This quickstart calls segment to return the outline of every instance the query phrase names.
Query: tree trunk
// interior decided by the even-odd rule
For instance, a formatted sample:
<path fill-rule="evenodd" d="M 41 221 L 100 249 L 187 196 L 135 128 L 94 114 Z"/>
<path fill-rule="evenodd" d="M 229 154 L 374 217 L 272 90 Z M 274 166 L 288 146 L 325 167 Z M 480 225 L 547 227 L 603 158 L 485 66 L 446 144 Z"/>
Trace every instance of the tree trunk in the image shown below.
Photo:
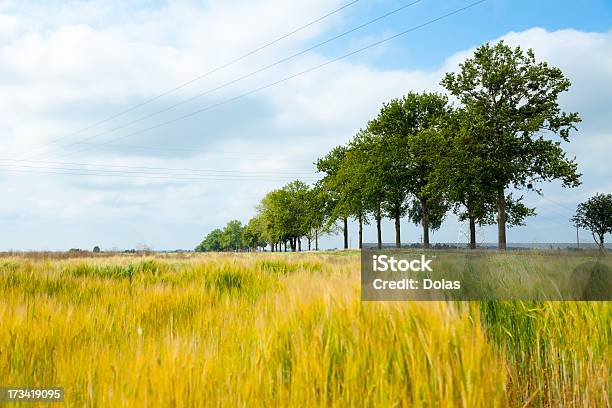
<path fill-rule="evenodd" d="M 469 223 L 470 241 L 469 248 L 472 249 L 476 249 L 476 230 L 475 221 L 474 217 L 469 217 Z"/>
<path fill-rule="evenodd" d="M 318 251 L 319 250 L 318 245 L 318 231 L 319 230 L 315 231 L 315 251 Z"/>
<path fill-rule="evenodd" d="M 308 240 L 308 250 L 310 253 L 311 249 L 311 238 L 309 235 Z"/>
<path fill-rule="evenodd" d="M 382 237 L 381 222 L 381 218 L 382 218 L 381 214 L 380 203 L 377 208 L 377 211 L 375 216 L 376 220 L 377 228 L 377 237 L 378 249 L 382 249 Z"/>
<path fill-rule="evenodd" d="M 301 252 L 301 237 L 299 237 L 295 239 L 297 239 L 298 248 L 298 251 Z"/>
<path fill-rule="evenodd" d="M 428 249 L 430 245 L 429 238 L 429 217 L 428 204 L 426 199 L 421 198 L 420 203 L 421 201 L 421 213 L 423 233 L 423 247 Z"/>
<path fill-rule="evenodd" d="M 348 238 L 348 221 L 347 217 L 344 217 L 343 220 L 344 239 L 344 249 L 348 249 L 349 245 Z"/>
<path fill-rule="evenodd" d="M 498 189 L 497 205 L 498 209 L 498 250 L 506 250 L 506 213 L 505 202 L 504 187 Z"/>
<path fill-rule="evenodd" d="M 395 221 L 395 246 L 398 248 L 402 247 L 401 246 L 401 239 L 400 220 L 400 216 L 399 211 L 396 212 Z"/>
<path fill-rule="evenodd" d="M 361 214 L 360 214 L 358 219 L 359 221 L 358 241 L 359 249 L 362 249 L 363 245 L 363 218 Z"/>

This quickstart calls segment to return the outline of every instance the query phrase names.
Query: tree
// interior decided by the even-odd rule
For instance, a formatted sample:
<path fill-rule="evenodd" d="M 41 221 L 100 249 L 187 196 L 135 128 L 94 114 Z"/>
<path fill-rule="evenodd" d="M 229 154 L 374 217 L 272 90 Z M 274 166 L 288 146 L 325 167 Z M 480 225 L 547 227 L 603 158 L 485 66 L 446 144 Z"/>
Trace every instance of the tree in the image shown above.
<path fill-rule="evenodd" d="M 260 247 L 264 248 L 267 244 L 265 237 L 263 226 L 263 218 L 259 214 L 258 216 L 251 218 L 247 224 L 242 230 L 242 238 L 243 246 L 250 249 L 254 252 Z"/>
<path fill-rule="evenodd" d="M 579 227 L 589 230 L 592 234 L 594 240 L 602 251 L 604 248 L 604 242 L 605 234 L 612 234 L 612 194 L 598 194 L 586 201 L 578 205 L 575 215 L 571 220 Z"/>
<path fill-rule="evenodd" d="M 506 249 L 506 189 L 511 188 L 532 190 L 535 183 L 560 179 L 564 187 L 574 187 L 580 184 L 576 161 L 568 159 L 561 147 L 561 142 L 544 138 L 543 133 L 558 135 L 561 141 L 569 142 L 570 132 L 580 120 L 578 114 L 561 112 L 558 102 L 558 96 L 569 89 L 571 83 L 558 68 L 550 67 L 544 62 L 537 63 L 533 51 L 523 52 L 520 47 L 511 48 L 502 41 L 494 45 L 486 44 L 478 48 L 473 56 L 460 65 L 460 73 L 447 73 L 441 84 L 459 99 L 477 130 L 474 134 L 477 155 L 483 160 L 482 165 L 492 183 L 489 187 L 496 195 L 498 234 L 498 245 L 500 249 Z"/>
<path fill-rule="evenodd" d="M 309 187 L 299 179 L 288 184 L 282 189 L 286 197 L 286 210 L 287 218 L 285 224 L 285 231 L 293 251 L 301 251 L 301 238 L 307 234 L 309 227 L 308 212 L 308 208 L 307 204 L 309 196 Z"/>
<path fill-rule="evenodd" d="M 396 237 L 396 246 L 400 246 L 400 218 L 408 212 L 412 221 L 423 226 L 423 246 L 429 246 L 429 231 L 440 226 L 446 210 L 439 195 L 431 195 L 432 191 L 426 188 L 430 174 L 437 159 L 435 155 L 430 154 L 429 140 L 443 123 L 449 112 L 447 96 L 435 93 L 416 93 L 410 92 L 400 99 L 395 99 L 384 105 L 377 118 L 370 122 L 369 127 L 372 132 L 381 136 L 386 148 L 384 155 L 386 159 L 385 174 L 388 178 L 387 189 L 388 193 L 384 205 L 389 215 L 395 219 Z"/>
<path fill-rule="evenodd" d="M 348 146 L 346 156 L 338 176 L 344 180 L 346 200 L 351 214 L 356 218 L 359 224 L 359 232 L 358 236 L 359 248 L 363 246 L 363 224 L 368 224 L 368 218 L 372 214 L 376 223 L 378 247 L 382 248 L 382 235 L 381 222 L 383 214 L 383 204 L 388 192 L 396 187 L 388 183 L 389 179 L 385 169 L 385 163 L 387 159 L 387 153 L 383 147 L 382 139 L 366 129 L 358 132 Z"/>
<path fill-rule="evenodd" d="M 100 253 L 101 251 L 99 246 L 94 246 L 93 251 L 93 253 Z"/>
<path fill-rule="evenodd" d="M 328 200 L 327 193 L 318 183 L 309 189 L 305 204 L 306 213 L 305 218 L 306 222 L 305 229 L 305 236 L 308 241 L 308 250 L 311 250 L 312 241 L 314 241 L 315 248 L 318 252 L 318 240 L 321 235 L 329 233 L 333 231 L 332 225 L 327 225 L 325 217 L 325 207 Z"/>
<path fill-rule="evenodd" d="M 272 251 L 277 244 L 289 242 L 292 250 L 301 250 L 301 238 L 307 234 L 311 225 L 308 216 L 308 211 L 309 187 L 301 181 L 294 181 L 284 186 L 283 188 L 272 191 L 265 196 L 258 207 L 258 211 L 262 218 L 263 230 L 268 237 L 272 245 Z"/>
<path fill-rule="evenodd" d="M 265 195 L 258 207 L 258 211 L 263 220 L 265 234 L 270 242 L 272 251 L 279 250 L 279 252 L 281 243 L 286 241 L 285 220 L 288 216 L 286 213 L 286 203 L 287 201 L 285 193 L 280 189 L 269 192 Z"/>
<path fill-rule="evenodd" d="M 336 188 L 338 195 L 338 199 L 337 206 L 342 209 L 342 213 L 350 216 L 357 220 L 358 224 L 358 247 L 362 249 L 363 243 L 363 225 L 368 223 L 368 215 L 372 210 L 371 200 L 368 194 L 368 183 L 371 179 L 368 173 L 369 165 L 370 153 L 367 149 L 367 132 L 360 130 L 353 140 L 345 150 L 345 156 L 336 175 Z"/>
<path fill-rule="evenodd" d="M 328 153 L 325 157 L 318 159 L 316 163 L 317 171 L 325 174 L 323 178 L 319 181 L 319 187 L 324 191 L 327 199 L 325 204 L 324 211 L 327 221 L 327 225 L 331 228 L 334 223 L 340 218 L 343 223 L 344 249 L 348 249 L 348 218 L 350 215 L 348 209 L 340 199 L 340 192 L 342 189 L 342 185 L 337 175 L 340 170 L 346 154 L 346 148 L 343 146 L 337 146 Z"/>
<path fill-rule="evenodd" d="M 478 155 L 478 150 L 474 142 L 474 134 L 475 130 L 469 117 L 463 109 L 454 109 L 446 118 L 444 124 L 439 131 L 431 134 L 429 142 L 429 154 L 436 157 L 428 186 L 431 194 L 437 192 L 442 194 L 445 200 L 453 209 L 460 221 L 468 221 L 469 227 L 469 248 L 476 249 L 476 225 L 489 225 L 495 223 L 494 215 L 496 211 L 496 195 L 489 187 L 492 183 L 483 165 L 484 158 Z M 534 214 L 534 210 L 522 205 L 522 196 L 515 200 L 511 194 L 507 194 L 506 199 L 507 225 L 523 225 L 526 217 Z"/>
<path fill-rule="evenodd" d="M 223 230 L 221 237 L 221 242 L 223 250 L 231 250 L 238 251 L 243 248 L 242 243 L 242 223 L 238 220 L 230 220 L 227 224 Z"/>
<path fill-rule="evenodd" d="M 222 240 L 223 232 L 219 229 L 215 229 L 208 234 L 205 238 L 195 249 L 196 252 L 221 251 L 223 247 L 222 244 Z"/>
<path fill-rule="evenodd" d="M 384 104 L 378 116 L 368 123 L 368 131 L 377 138 L 371 159 L 376 162 L 380 170 L 380 181 L 382 185 L 382 191 L 380 207 L 375 214 L 377 218 L 377 229 L 380 224 L 381 213 L 395 221 L 395 241 L 396 247 L 401 246 L 401 234 L 400 223 L 401 217 L 405 215 L 407 210 L 407 197 L 408 193 L 406 189 L 407 182 L 405 169 L 406 169 L 407 146 L 401 140 L 405 132 L 402 119 L 402 104 L 400 100 L 394 99 L 389 104 Z"/>

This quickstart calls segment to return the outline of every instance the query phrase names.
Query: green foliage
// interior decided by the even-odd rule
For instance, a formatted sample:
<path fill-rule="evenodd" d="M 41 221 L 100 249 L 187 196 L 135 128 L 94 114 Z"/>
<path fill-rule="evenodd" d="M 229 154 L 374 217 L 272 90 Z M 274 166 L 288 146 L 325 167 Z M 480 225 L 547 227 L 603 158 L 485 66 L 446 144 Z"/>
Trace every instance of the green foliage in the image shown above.
<path fill-rule="evenodd" d="M 526 218 L 535 214 L 535 209 L 524 205 L 522 191 L 541 191 L 540 183 L 560 180 L 565 188 L 580 185 L 575 159 L 568 158 L 562 147 L 580 120 L 578 114 L 562 112 L 558 102 L 559 96 L 570 88 L 570 82 L 558 68 L 536 61 L 533 51 L 508 47 L 503 41 L 496 44 L 483 44 L 460 67 L 459 72 L 446 74 L 441 83 L 460 103 L 459 107 L 451 106 L 446 94 L 426 92 L 420 93 L 410 92 L 383 105 L 379 113 L 344 146 L 337 146 L 316 162 L 316 169 L 323 177 L 312 187 L 297 180 L 268 193 L 257 207 L 258 213 L 243 229 L 238 221 L 231 221 L 222 233 L 208 237 L 196 250 L 208 250 L 254 248 L 268 244 L 274 249 L 287 242 L 294 251 L 304 237 L 310 241 L 322 234 L 334 232 L 338 222 L 353 218 L 359 221 L 361 238 L 362 227 L 373 217 L 376 221 L 380 240 L 380 223 L 383 216 L 395 220 L 396 245 L 401 244 L 400 221 L 407 214 L 411 221 L 423 227 L 423 245 L 429 245 L 429 232 L 440 227 L 449 209 L 453 210 L 461 220 L 469 220 L 471 246 L 475 247 L 475 225 L 498 224 L 499 248 L 505 249 L 506 225 L 523 225 Z M 345 227 L 345 248 L 349 238 Z"/>
<path fill-rule="evenodd" d="M 479 155 L 479 148 L 475 141 L 474 133 L 478 130 L 465 109 L 452 109 L 437 132 L 430 132 L 430 153 L 435 159 L 427 188 L 433 193 L 441 192 L 444 198 L 461 221 L 471 220 L 472 229 L 477 225 L 487 225 L 496 223 L 495 215 L 497 211 L 496 203 L 497 197 L 496 191 L 493 187 L 494 181 L 485 167 L 486 157 Z M 507 194 L 505 200 L 508 225 L 523 225 L 525 218 L 534 214 L 534 210 L 525 206 L 522 202 L 522 197 L 515 198 L 512 194 Z M 475 235 L 471 235 L 472 245 L 476 246 Z"/>
<path fill-rule="evenodd" d="M 505 248 L 505 189 L 511 188 L 532 190 L 536 183 L 560 179 L 565 187 L 574 187 L 580 184 L 575 160 L 567 158 L 560 141 L 569 141 L 570 132 L 575 129 L 580 119 L 577 113 L 563 113 L 558 103 L 558 96 L 569 89 L 571 83 L 558 68 L 548 66 L 546 62 L 537 62 L 531 49 L 524 53 L 520 47 L 512 48 L 501 42 L 493 45 L 485 44 L 476 50 L 473 57 L 461 64 L 459 73 L 447 73 L 441 83 L 462 103 L 471 124 L 471 131 L 466 136 L 471 144 L 471 153 L 480 159 L 478 165 L 486 181 L 485 189 L 496 193 L 499 231 L 500 248 Z M 545 134 L 559 136 L 559 140 L 544 139 Z"/>
<path fill-rule="evenodd" d="M 396 230 L 399 235 L 399 218 L 408 213 L 413 222 L 422 224 L 424 244 L 429 245 L 428 233 L 430 229 L 437 229 L 441 224 L 447 209 L 440 192 L 427 188 L 440 150 L 438 134 L 446 121 L 450 110 L 447 97 L 436 93 L 416 93 L 410 92 L 400 99 L 395 99 L 383 106 L 377 118 L 368 123 L 370 131 L 382 138 L 384 148 L 384 175 L 389 180 L 385 183 L 387 194 L 383 206 L 388 216 L 396 219 Z"/>
<path fill-rule="evenodd" d="M 201 243 L 196 247 L 195 252 L 221 251 L 223 247 L 222 240 L 223 232 L 219 229 L 215 229 L 209 233 Z"/>
<path fill-rule="evenodd" d="M 313 192 L 308 185 L 298 180 L 289 183 L 283 187 L 267 194 L 262 200 L 258 208 L 259 216 L 261 220 L 262 229 L 269 243 L 274 244 L 289 241 L 292 249 L 297 250 L 298 242 L 302 237 L 307 236 L 316 225 L 317 219 L 322 219 L 322 215 L 315 217 L 311 216 L 317 203 L 313 201 L 320 199 L 319 191 Z"/>
<path fill-rule="evenodd" d="M 322 178 L 317 185 L 321 192 L 325 192 L 326 198 L 323 209 L 325 218 L 328 225 L 335 223 L 340 218 L 348 217 L 350 214 L 341 198 L 341 193 L 343 186 L 342 181 L 338 177 L 345 159 L 347 148 L 343 146 L 337 146 L 330 151 L 326 156 L 317 160 L 316 165 L 317 171 L 324 174 Z"/>
<path fill-rule="evenodd" d="M 261 215 L 251 218 L 246 226 L 242 229 L 242 238 L 243 246 L 250 249 L 255 250 L 259 247 L 265 247 L 267 244 L 265 232 L 265 221 Z"/>
<path fill-rule="evenodd" d="M 598 194 L 586 201 L 578 205 L 575 216 L 571 220 L 578 226 L 586 229 L 591 232 L 594 240 L 602 250 L 604 247 L 604 239 L 606 234 L 612 233 L 612 194 Z"/>
<path fill-rule="evenodd" d="M 227 224 L 223 231 L 221 238 L 221 242 L 223 250 L 233 250 L 237 251 L 243 249 L 242 242 L 242 223 L 238 220 L 230 220 Z"/>

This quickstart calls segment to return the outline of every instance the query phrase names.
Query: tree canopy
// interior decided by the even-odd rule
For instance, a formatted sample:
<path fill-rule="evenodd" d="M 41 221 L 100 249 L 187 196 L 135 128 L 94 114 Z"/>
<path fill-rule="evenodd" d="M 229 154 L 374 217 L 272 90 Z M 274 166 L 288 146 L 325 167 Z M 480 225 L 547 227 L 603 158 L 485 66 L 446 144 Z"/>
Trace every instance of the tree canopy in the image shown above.
<path fill-rule="evenodd" d="M 562 111 L 558 97 L 570 89 L 570 82 L 559 69 L 537 60 L 533 51 L 510 47 L 502 41 L 496 44 L 484 44 L 460 65 L 458 71 L 446 74 L 440 83 L 449 93 L 425 92 L 408 92 L 383 104 L 376 116 L 372 118 L 343 145 L 336 146 L 316 161 L 316 169 L 322 176 L 313 186 L 296 180 L 266 194 L 256 208 L 258 213 L 243 227 L 239 221 L 231 221 L 224 229 L 212 231 L 199 246 L 200 250 L 254 250 L 268 246 L 273 250 L 301 250 L 302 240 L 307 240 L 309 250 L 314 239 L 317 250 L 319 236 L 343 230 L 344 248 L 348 248 L 348 221 L 353 218 L 358 223 L 358 243 L 362 247 L 364 226 L 373 220 L 376 225 L 378 245 L 382 245 L 382 220 L 386 217 L 395 223 L 395 246 L 402 246 L 401 221 L 406 217 L 422 229 L 420 243 L 426 248 L 430 243 L 430 233 L 440 228 L 451 209 L 461 221 L 469 221 L 469 248 L 476 248 L 476 226 L 498 224 L 498 248 L 506 249 L 506 226 L 524 225 L 528 217 L 535 215 L 535 209 L 524 205 L 523 196 L 531 192 L 542 193 L 543 183 L 559 180 L 563 187 L 576 187 L 581 183 L 575 158 L 568 158 L 562 147 L 581 120 L 577 113 Z M 578 210 L 576 222 L 594 232 L 603 244 L 602 226 L 592 223 L 590 203 L 582 203 Z M 598 198 L 600 207 L 605 200 Z"/>
<path fill-rule="evenodd" d="M 591 232 L 594 240 L 600 249 L 604 250 L 604 240 L 606 234 L 612 234 L 612 194 L 598 194 L 577 206 L 576 214 L 571 220 L 579 227 L 586 229 Z"/>
<path fill-rule="evenodd" d="M 577 113 L 562 112 L 558 101 L 559 95 L 569 89 L 570 83 L 559 68 L 551 67 L 546 62 L 536 62 L 534 52 L 530 49 L 525 52 L 519 47 L 511 48 L 502 41 L 494 45 L 484 44 L 477 49 L 472 57 L 461 63 L 459 73 L 447 73 L 441 83 L 452 95 L 458 98 L 469 117 L 472 127 L 469 137 L 474 157 L 480 158 L 479 168 L 485 173 L 486 189 L 495 192 L 496 199 L 499 249 L 506 249 L 506 192 L 508 188 L 533 190 L 536 183 L 560 179 L 564 187 L 577 187 L 580 183 L 575 160 L 567 158 L 560 143 L 569 141 L 570 132 L 575 129 L 580 119 Z M 558 136 L 558 140 L 544 138 L 545 134 Z"/>

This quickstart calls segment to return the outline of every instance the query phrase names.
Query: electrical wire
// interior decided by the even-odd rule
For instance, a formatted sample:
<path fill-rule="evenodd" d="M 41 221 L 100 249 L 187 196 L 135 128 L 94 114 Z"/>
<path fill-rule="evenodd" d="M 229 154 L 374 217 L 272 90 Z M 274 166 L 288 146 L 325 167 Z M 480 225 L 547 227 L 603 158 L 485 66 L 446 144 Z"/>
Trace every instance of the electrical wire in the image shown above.
<path fill-rule="evenodd" d="M 278 80 L 253 89 L 249 91 L 213 104 L 204 107 L 186 114 L 128 134 L 111 139 L 103 143 L 97 143 L 92 146 L 75 151 L 66 155 L 58 156 L 61 158 L 71 156 L 75 154 L 96 149 L 133 136 L 139 134 L 185 119 L 237 100 L 275 86 L 324 67 L 344 59 L 402 36 L 406 34 L 417 30 L 454 15 L 485 2 L 487 0 L 478 0 L 467 5 L 408 29 L 396 34 L 375 42 L 369 44 L 356 50 L 340 56 Z"/>
<path fill-rule="evenodd" d="M 27 166 L 21 163 L 25 162 L 35 164 L 49 164 L 86 167 L 109 167 L 123 169 L 152 170 L 159 170 L 176 172 L 178 171 L 194 173 L 232 173 L 255 174 L 266 174 L 277 175 L 288 174 L 292 175 L 299 174 L 311 175 L 314 176 L 316 172 L 312 170 L 279 170 L 263 171 L 251 170 L 247 171 L 241 170 L 229 170 L 207 169 L 178 168 L 143 166 L 137 166 L 117 164 L 82 163 L 72 162 L 67 162 L 32 160 L 19 160 L 18 163 L 6 163 L 6 161 L 14 161 L 12 160 L 0 159 L 0 166 L 18 166 L 26 167 Z M 103 169 L 90 169 L 93 170 L 105 170 Z"/>
<path fill-rule="evenodd" d="M 412 6 L 423 0 L 416 0 L 377 17 L 337 35 L 316 44 L 305 49 L 241 76 L 182 100 L 162 109 L 153 112 L 130 121 L 116 126 L 105 131 L 94 134 L 83 139 L 80 141 L 88 141 L 109 134 L 138 123 L 150 118 L 166 112 L 207 95 L 232 85 L 282 64 L 322 46 L 330 43 L 356 31 L 366 27 Z M 70 148 L 79 142 L 72 142 L 65 146 L 62 146 L 63 149 Z M 34 157 L 40 156 L 40 153 Z"/>
<path fill-rule="evenodd" d="M 146 105 L 165 96 L 184 88 L 212 74 L 220 71 L 261 51 L 327 18 L 357 3 L 360 0 L 354 0 L 320 17 L 297 28 L 269 42 L 212 69 L 175 87 L 167 90 L 141 102 L 131 106 L 123 110 L 67 135 L 57 138 L 50 142 L 52 144 L 65 139 L 71 137 L 98 126 L 109 121 L 124 115 L 138 108 Z"/>

